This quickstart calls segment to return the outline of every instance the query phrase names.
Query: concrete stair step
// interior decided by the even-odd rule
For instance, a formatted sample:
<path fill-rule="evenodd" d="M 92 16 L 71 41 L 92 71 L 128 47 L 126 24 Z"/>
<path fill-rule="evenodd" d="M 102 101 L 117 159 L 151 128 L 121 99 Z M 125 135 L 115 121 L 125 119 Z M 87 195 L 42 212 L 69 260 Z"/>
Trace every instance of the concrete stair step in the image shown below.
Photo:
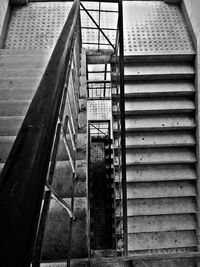
<path fill-rule="evenodd" d="M 196 196 L 196 192 L 195 183 L 194 183 L 190 181 L 164 181 L 160 182 L 151 182 L 139 183 L 141 182 L 136 183 L 132 183 L 128 182 L 127 185 L 127 199 L 133 199 L 160 198 L 183 197 L 192 196 Z M 117 198 L 119 198 L 118 191 L 117 192 Z"/>
<path fill-rule="evenodd" d="M 24 116 L 17 116 L 13 115 L 15 116 L 0 116 L 0 136 L 16 136 L 21 126 L 24 119 Z"/>
<path fill-rule="evenodd" d="M 109 262 L 108 258 L 105 263 L 105 261 L 102 261 L 101 263 L 101 258 L 99 257 L 97 257 L 95 262 L 95 259 L 93 259 L 92 263 L 87 260 L 89 259 L 71 259 L 70 266 L 73 267 L 112 267 L 131 267 L 131 264 L 129 260 L 128 259 L 124 261 L 113 261 L 112 257 Z M 53 262 L 43 262 L 39 265 L 42 267 L 67 267 L 66 260 L 62 260 L 58 262 L 57 261 Z M 185 265 L 184 267 L 186 267 Z"/>
<path fill-rule="evenodd" d="M 188 247 L 192 247 L 197 245 L 197 240 L 195 231 L 190 230 L 186 230 L 184 231 L 170 231 L 164 232 L 144 233 L 128 234 L 128 249 L 129 251 L 142 250 L 151 250 L 165 248 L 171 248 Z"/>
<path fill-rule="evenodd" d="M 185 63 L 186 62 L 190 62 L 194 61 L 195 57 L 195 52 L 188 52 L 184 51 L 182 54 L 181 51 L 177 53 L 170 54 L 163 52 L 162 54 L 154 53 L 145 52 L 143 51 L 140 55 L 138 51 L 137 54 L 138 55 L 125 55 L 124 58 L 125 63 L 158 63 L 156 62 L 162 63 L 160 62 L 166 63 L 166 62 L 170 63 L 175 62 L 173 63 L 181 62 Z"/>
<path fill-rule="evenodd" d="M 30 85 L 25 88 L 17 88 L 13 87 L 9 88 L 0 88 L 0 99 L 3 99 L 4 101 L 15 100 L 32 100 L 33 97 L 38 87 L 39 83 L 32 86 Z"/>
<path fill-rule="evenodd" d="M 31 102 L 30 100 L 7 100 L 9 101 L 4 100 L 0 100 L 0 116 L 25 116 L 26 113 Z"/>
<path fill-rule="evenodd" d="M 0 68 L 0 79 L 3 78 L 9 78 L 26 77 L 39 77 L 41 78 L 45 70 L 44 66 L 43 68 L 33 69 L 35 68 L 30 69 L 32 68 L 26 69 L 28 68 L 23 69 L 19 68 Z"/>
<path fill-rule="evenodd" d="M 126 98 L 137 97 L 149 97 L 170 96 L 179 96 L 190 95 L 194 94 L 195 90 L 194 84 L 192 82 L 186 81 L 161 81 L 147 82 L 141 81 L 143 82 L 139 82 L 125 83 L 125 96 Z"/>
<path fill-rule="evenodd" d="M 143 165 L 127 166 L 126 171 L 126 178 L 128 183 L 131 182 L 141 182 L 162 181 L 170 181 L 189 180 L 193 180 L 197 179 L 196 171 L 195 170 L 195 166 L 192 164 L 169 164 L 161 165 L 163 164 L 159 165 Z"/>
<path fill-rule="evenodd" d="M 125 113 L 129 115 L 136 114 L 151 114 L 172 113 L 187 113 L 191 112 L 195 110 L 195 105 L 193 101 L 189 99 L 185 98 L 178 98 L 180 99 L 172 98 L 168 98 L 164 97 L 166 98 L 159 98 L 161 99 L 156 98 L 152 99 L 145 98 L 141 99 L 140 98 L 134 99 L 130 99 L 126 100 L 125 105 Z"/>
<path fill-rule="evenodd" d="M 34 52 L 34 50 L 27 50 L 29 51 L 23 53 L 18 51 L 15 52 L 17 53 L 6 52 L 2 52 L 2 49 L 0 52 L 0 69 L 17 69 L 15 68 L 22 69 L 26 69 L 26 68 L 30 69 L 45 68 L 49 60 L 51 53 L 50 51 L 48 52 L 38 50 L 38 51 Z"/>
<path fill-rule="evenodd" d="M 146 132 L 127 132 L 126 135 L 126 147 L 128 148 L 132 148 L 153 147 L 158 147 L 189 146 L 194 146 L 196 143 L 194 135 L 191 131 L 164 131 L 158 132 L 160 131 L 152 132 L 154 131 L 150 132 L 144 131 Z"/>
<path fill-rule="evenodd" d="M 179 214 L 188 214 L 195 213 L 197 212 L 196 207 L 196 202 L 194 197 L 181 197 L 177 198 L 168 198 L 146 199 L 131 199 L 127 200 L 127 212 L 128 216 L 136 216 L 158 215 Z M 119 211 L 117 208 L 117 216 L 119 216 Z"/>
<path fill-rule="evenodd" d="M 0 90 L 9 90 L 14 89 L 16 90 L 25 89 L 29 90 L 29 88 L 37 88 L 41 79 L 41 77 L 6 77 L 1 77 L 0 80 Z"/>
<path fill-rule="evenodd" d="M 188 147 L 178 147 L 176 148 L 170 147 L 168 148 L 143 148 L 127 149 L 126 152 L 126 161 L 127 165 L 149 164 L 168 164 L 173 163 L 171 164 L 184 163 L 195 163 L 196 161 L 196 157 L 193 149 L 192 149 Z"/>
<path fill-rule="evenodd" d="M 195 230 L 197 227 L 195 216 L 191 214 L 182 214 L 178 215 L 162 215 L 146 216 L 142 216 L 128 217 L 127 220 L 128 229 L 128 233 L 141 233 L 154 232 L 175 231 L 182 230 L 180 231 L 187 230 Z"/>
<path fill-rule="evenodd" d="M 152 131 L 171 130 L 179 130 L 194 129 L 196 125 L 193 116 L 192 116 L 188 114 L 164 114 L 160 115 L 146 114 L 144 115 L 126 116 L 125 120 L 126 122 L 126 132 L 131 131 Z M 114 130 L 116 133 L 117 125 L 115 120 L 114 126 Z"/>
<path fill-rule="evenodd" d="M 27 56 L 19 55 L 16 56 L 12 55 L 0 55 L 0 70 L 11 70 L 15 71 L 17 69 L 23 70 L 30 69 L 28 70 L 39 69 L 44 69 L 46 66 L 49 59 L 49 55 L 48 54 L 46 54 L 41 55 L 25 55 Z"/>
<path fill-rule="evenodd" d="M 166 79 L 193 79 L 195 73 L 194 68 L 192 64 L 184 63 L 165 63 L 161 64 L 155 63 L 145 63 L 141 64 L 135 63 L 137 64 L 130 63 L 132 64 L 125 64 L 124 71 L 125 77 L 125 81 L 136 80 L 156 80 L 161 79 L 159 80 Z"/>
<path fill-rule="evenodd" d="M 18 56 L 21 57 L 22 55 L 27 56 L 34 56 L 32 55 L 36 56 L 47 55 L 45 54 L 49 55 L 51 54 L 53 49 L 8 49 L 4 48 L 6 49 L 0 49 L 0 56 L 13 56 L 13 58 Z"/>

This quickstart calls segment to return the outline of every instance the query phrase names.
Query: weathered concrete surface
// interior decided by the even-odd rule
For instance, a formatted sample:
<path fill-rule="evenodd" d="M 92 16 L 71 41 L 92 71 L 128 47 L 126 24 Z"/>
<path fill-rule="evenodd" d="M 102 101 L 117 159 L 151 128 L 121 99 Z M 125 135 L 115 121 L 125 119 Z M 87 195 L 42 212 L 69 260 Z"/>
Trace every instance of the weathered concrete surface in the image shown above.
<path fill-rule="evenodd" d="M 63 198 L 67 198 L 72 196 L 72 170 L 69 161 L 58 161 L 57 164 L 54 176 L 53 185 L 53 187 L 58 194 Z M 80 160 L 76 162 L 77 173 L 76 171 L 75 186 L 74 191 L 75 197 L 85 197 L 86 195 L 86 161 L 84 160 Z"/>
<path fill-rule="evenodd" d="M 44 239 L 43 248 L 42 258 L 51 260 L 56 259 L 62 259 L 67 258 L 68 245 L 69 237 L 68 239 L 69 227 L 69 218 L 68 214 L 64 208 L 59 205 L 55 200 L 51 201 L 50 211 L 47 222 Z M 72 242 L 72 258 L 76 258 L 87 257 L 86 226 L 86 198 L 75 198 L 75 219 L 73 223 Z M 68 202 L 69 202 L 69 199 L 63 199 Z"/>
<path fill-rule="evenodd" d="M 5 36 L 8 22 L 9 21 L 10 9 L 9 0 L 1 0 L 0 7 L 0 48 L 2 48 L 4 41 Z"/>
<path fill-rule="evenodd" d="M 189 18 L 193 29 L 197 40 L 200 42 L 200 18 L 199 14 L 200 10 L 200 1 L 198 0 L 182 0 L 182 5 L 186 10 L 187 14 Z"/>
<path fill-rule="evenodd" d="M 77 138 L 77 155 L 76 159 L 78 160 L 82 160 L 85 159 L 86 161 L 86 145 L 87 137 L 86 133 L 78 133 Z M 59 149 L 58 148 L 58 153 L 57 157 L 59 161 L 66 160 L 68 160 L 67 152 L 66 151 L 63 140 L 60 140 Z M 67 138 L 69 142 L 70 144 L 70 137 Z"/>
<path fill-rule="evenodd" d="M 167 260 L 155 260 L 143 261 L 133 262 L 133 265 L 131 266 L 138 267 L 159 267 L 157 266 L 166 267 L 195 267 L 195 265 L 194 260 L 188 259 L 176 259 L 172 260 L 171 259 Z"/>
<path fill-rule="evenodd" d="M 197 122 L 196 133 L 197 146 L 196 153 L 198 161 L 196 165 L 197 173 L 198 178 L 200 174 L 200 160 L 199 162 L 200 156 L 200 125 L 199 127 L 200 119 L 200 18 L 199 14 L 200 10 L 200 1 L 198 0 L 182 0 L 182 2 L 181 6 L 189 25 L 192 35 L 195 48 L 196 52 L 196 57 L 195 61 L 196 64 L 195 69 L 196 73 L 195 80 L 196 94 L 195 98 L 196 108 L 196 118 Z M 199 179 L 198 179 L 197 186 L 197 197 L 196 197 L 198 213 L 197 214 L 197 230 L 196 230 L 198 238 L 198 251 L 200 251 L 200 242 L 199 244 L 200 236 L 200 212 L 199 214 L 200 206 L 200 186 Z M 196 266 L 200 267 L 200 261 L 198 261 Z"/>
<path fill-rule="evenodd" d="M 71 254 L 71 258 L 85 258 L 88 256 L 87 239 L 87 219 L 86 182 L 86 149 L 87 137 L 85 129 L 86 129 L 86 106 L 85 99 L 86 93 L 83 92 L 83 96 L 80 96 L 79 118 L 81 117 L 85 123 L 82 128 L 79 127 L 79 131 L 77 135 L 77 149 L 76 166 L 75 191 L 74 208 L 75 214 L 75 219 L 73 223 Z M 69 217 L 67 211 L 62 208 L 56 201 L 52 199 L 44 236 L 42 259 L 47 260 L 66 259 L 67 255 L 69 240 Z M 63 142 L 62 140 L 59 145 L 58 155 L 57 159 L 58 159 L 53 181 L 53 186 L 56 192 L 66 201 L 70 203 L 70 198 L 72 195 L 72 171 Z M 54 264 L 52 265 L 43 265 L 46 266 L 66 266 L 66 263 Z M 85 263 L 80 262 L 75 264 L 71 266 L 85 266 Z M 68 143 L 70 144 L 70 137 L 68 133 L 67 136 Z M 69 144 L 71 152 L 73 146 Z M 82 62 L 87 59 L 82 58 Z M 83 75 L 85 75 L 84 70 L 82 70 Z M 86 85 L 84 90 L 86 91 Z"/>

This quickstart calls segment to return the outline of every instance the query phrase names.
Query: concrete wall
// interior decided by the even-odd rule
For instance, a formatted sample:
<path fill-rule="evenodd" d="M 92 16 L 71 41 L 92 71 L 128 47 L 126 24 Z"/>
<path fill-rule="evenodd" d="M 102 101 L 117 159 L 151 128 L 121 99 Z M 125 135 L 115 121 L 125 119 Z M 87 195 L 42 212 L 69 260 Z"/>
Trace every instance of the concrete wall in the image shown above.
<path fill-rule="evenodd" d="M 10 9 L 9 0 L 1 0 L 0 7 L 0 49 L 2 46 L 4 41 L 5 33 L 6 35 L 6 30 L 9 19 Z"/>
<path fill-rule="evenodd" d="M 197 41 L 200 42 L 200 9 L 200 1 L 198 0 L 182 0 L 182 5 L 184 9 L 185 7 L 188 16 L 190 20 L 192 28 L 193 28 Z"/>
<path fill-rule="evenodd" d="M 196 199 L 198 208 L 197 219 L 197 233 L 198 239 L 199 241 L 200 233 L 200 15 L 199 17 L 200 11 L 200 1 L 198 0 L 182 0 L 181 5 L 183 11 L 188 22 L 188 24 L 190 28 L 190 32 L 192 33 L 193 41 L 195 48 L 196 53 L 195 62 L 195 70 L 196 74 L 195 81 L 196 95 L 195 93 L 196 113 L 196 119 L 197 123 L 196 132 L 196 138 L 197 144 L 196 149 L 196 153 L 198 161 L 196 165 L 197 167 L 197 174 L 198 178 L 197 183 L 197 195 Z M 200 251 L 200 242 L 198 245 L 198 251 Z M 197 266 L 200 267 L 200 261 L 198 261 Z"/>

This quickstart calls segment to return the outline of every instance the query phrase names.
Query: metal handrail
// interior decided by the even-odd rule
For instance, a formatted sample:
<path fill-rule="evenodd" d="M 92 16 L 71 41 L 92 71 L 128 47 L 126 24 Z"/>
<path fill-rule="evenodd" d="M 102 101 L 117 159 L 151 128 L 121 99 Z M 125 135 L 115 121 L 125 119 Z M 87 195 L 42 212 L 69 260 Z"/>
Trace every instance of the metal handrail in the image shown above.
<path fill-rule="evenodd" d="M 40 209 L 44 191 L 48 169 L 61 102 L 66 76 L 68 77 L 71 63 L 71 52 L 73 47 L 77 24 L 80 23 L 79 18 L 79 12 L 80 8 L 78 0 L 75 0 L 69 14 L 41 81 L 34 97 L 6 162 L 0 178 L 0 240 L 1 262 L 4 267 L 11 266 L 18 266 L 23 267 L 30 266 L 40 213 Z"/>

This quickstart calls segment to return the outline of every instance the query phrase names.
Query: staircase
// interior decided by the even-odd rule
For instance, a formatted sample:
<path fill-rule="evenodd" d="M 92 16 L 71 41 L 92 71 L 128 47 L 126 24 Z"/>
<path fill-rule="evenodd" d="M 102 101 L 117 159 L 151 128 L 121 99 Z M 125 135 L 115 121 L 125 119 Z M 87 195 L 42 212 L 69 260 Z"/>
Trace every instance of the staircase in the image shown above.
<path fill-rule="evenodd" d="M 159 36 L 163 34 L 158 25 L 156 34 L 144 37 L 145 50 L 141 45 L 132 43 L 132 52 L 125 47 L 124 77 L 125 87 L 125 113 L 126 147 L 127 205 L 128 243 L 128 251 L 130 256 L 140 255 L 185 252 L 197 252 L 197 207 L 196 198 L 197 194 L 196 183 L 197 176 L 196 169 L 196 130 L 195 75 L 195 52 L 177 48 L 177 51 L 168 51 L 173 42 L 166 43 L 166 50 L 159 53 Z M 119 136 L 117 132 L 117 96 L 113 93 L 113 112 L 115 143 L 116 149 Z M 145 3 L 140 2 L 127 4 L 133 8 L 132 18 Z M 133 27 L 133 38 L 142 40 L 140 35 L 141 31 Z M 165 3 L 148 3 L 150 16 L 152 5 L 164 7 Z M 137 28 L 143 28 L 143 19 L 137 21 Z M 126 18 L 126 29 L 131 27 L 131 19 Z M 167 32 L 168 23 L 162 25 L 164 34 Z M 162 19 L 170 20 L 166 13 L 162 13 Z M 118 74 L 112 73 L 114 82 Z M 157 20 L 154 9 L 153 18 Z M 130 35 L 127 40 L 125 35 L 125 41 L 130 41 Z M 146 24 L 151 19 L 147 17 Z M 131 11 L 126 9 L 124 14 Z M 173 34 L 174 41 L 176 44 L 176 38 Z M 174 31 L 172 24 L 170 31 Z M 119 210 L 116 214 L 119 218 Z M 122 218 L 118 228 L 122 224 Z M 153 23 L 150 21 L 151 28 Z"/>
<path fill-rule="evenodd" d="M 23 120 L 35 92 L 38 86 L 50 56 L 52 50 L 31 50 L 1 49 L 0 52 L 0 139 L 0 172 L 3 167 Z M 75 215 L 76 219 L 73 226 L 72 253 L 72 258 L 87 257 L 86 236 L 86 153 L 86 108 L 84 96 L 81 96 L 80 102 L 79 115 L 81 118 L 79 125 L 77 163 L 77 172 L 75 184 Z M 68 248 L 69 216 L 62 206 L 52 199 L 51 201 L 50 210 L 48 217 L 43 244 L 42 255 L 43 260 L 49 260 L 66 259 Z M 54 189 L 65 201 L 69 202 L 72 194 L 72 172 L 69 160 L 62 139 L 60 141 L 56 168 L 54 176 L 53 185 Z M 86 55 L 83 49 L 82 58 L 82 71 L 83 73 L 86 59 Z M 84 86 L 82 86 L 82 91 L 84 90 Z"/>

